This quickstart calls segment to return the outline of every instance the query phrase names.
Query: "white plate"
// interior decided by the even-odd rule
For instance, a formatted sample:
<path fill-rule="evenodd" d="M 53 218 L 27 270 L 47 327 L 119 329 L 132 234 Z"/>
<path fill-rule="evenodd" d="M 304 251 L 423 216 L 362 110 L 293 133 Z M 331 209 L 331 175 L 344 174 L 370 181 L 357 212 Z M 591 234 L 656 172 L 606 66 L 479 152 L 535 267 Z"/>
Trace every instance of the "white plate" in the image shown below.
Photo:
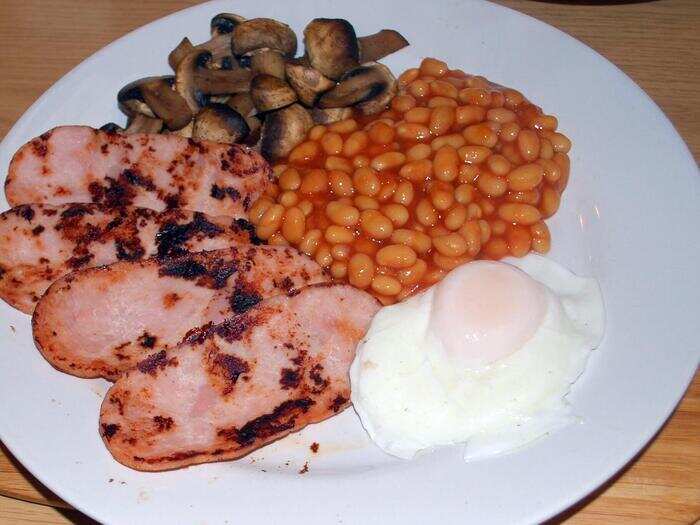
<path fill-rule="evenodd" d="M 700 307 L 697 230 L 700 220 L 698 169 L 684 144 L 660 110 L 629 78 L 589 48 L 553 28 L 505 8 L 476 0 L 438 4 L 422 1 L 378 2 L 278 2 L 213 2 L 176 13 L 129 34 L 89 58 L 45 93 L 13 128 L 1 145 L 0 166 L 5 169 L 13 152 L 27 140 L 58 124 L 98 124 L 123 120 L 114 103 L 117 90 L 129 80 L 167 71 L 166 55 L 185 34 L 195 42 L 207 40 L 209 19 L 218 12 L 234 10 L 248 17 L 267 16 L 289 22 L 298 34 L 311 18 L 323 15 L 351 19 L 360 35 L 388 27 L 398 28 L 413 45 L 385 61 L 396 72 L 415 65 L 423 55 L 441 57 L 454 67 L 482 74 L 498 83 L 521 89 L 528 97 L 559 117 L 561 128 L 573 139 L 572 180 L 552 227 L 554 247 L 551 256 L 578 272 L 596 276 L 602 284 L 608 311 L 608 334 L 570 398 L 584 422 L 567 428 L 516 454 L 465 465 L 458 451 L 448 449 L 407 463 L 387 457 L 370 445 L 352 410 L 237 461 L 156 474 L 137 473 L 114 462 L 101 443 L 97 429 L 98 410 L 107 382 L 80 380 L 54 371 L 33 347 L 28 317 L 0 304 L 0 437 L 21 462 L 52 490 L 92 517 L 108 523 L 237 523 L 249 520 L 266 523 L 277 517 L 289 523 L 424 523 L 429 519 L 449 523 L 511 523 L 540 521 L 560 511 L 596 488 L 629 460 L 653 436 L 679 400 L 698 364 L 697 320 Z M 313 441 L 321 443 L 317 456 L 308 450 Z M 297 474 L 307 460 L 309 473 Z"/>

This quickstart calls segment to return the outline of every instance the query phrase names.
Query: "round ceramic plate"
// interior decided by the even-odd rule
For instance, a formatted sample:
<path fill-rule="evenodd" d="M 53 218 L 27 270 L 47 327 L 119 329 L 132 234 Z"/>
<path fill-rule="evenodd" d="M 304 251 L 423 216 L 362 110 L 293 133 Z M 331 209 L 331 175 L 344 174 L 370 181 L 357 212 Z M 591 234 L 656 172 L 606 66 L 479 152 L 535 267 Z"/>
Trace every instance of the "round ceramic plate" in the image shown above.
<path fill-rule="evenodd" d="M 5 170 L 14 151 L 26 141 L 52 127 L 64 124 L 100 125 L 110 120 L 123 121 L 115 102 L 116 91 L 129 80 L 168 71 L 166 57 L 185 34 L 194 42 L 207 40 L 209 19 L 218 12 L 234 10 L 247 17 L 273 17 L 289 23 L 298 33 L 313 17 L 341 17 L 351 20 L 360 35 L 388 27 L 399 29 L 412 45 L 385 60 L 395 73 L 416 65 L 423 56 L 441 57 L 453 67 L 481 74 L 500 84 L 515 87 L 559 119 L 561 129 L 573 140 L 572 179 L 558 214 L 551 222 L 553 241 L 551 257 L 577 272 L 599 278 L 607 304 L 607 334 L 569 398 L 581 420 L 512 455 L 466 464 L 457 449 L 444 449 L 407 463 L 382 454 L 366 437 L 353 410 L 262 449 L 238 461 L 200 466 L 166 473 L 139 473 L 117 464 L 104 448 L 97 431 L 98 408 L 108 384 L 100 380 L 84 381 L 53 370 L 33 347 L 29 318 L 3 304 L 0 308 L 0 437 L 22 463 L 53 491 L 92 517 L 107 523 L 267 523 L 283 517 L 286 523 L 425 523 L 428 519 L 448 523 L 511 523 L 540 521 L 554 515 L 595 489 L 628 461 L 654 435 L 677 403 L 698 365 L 697 329 L 700 245 L 695 240 L 700 217 L 698 170 L 684 143 L 659 109 L 629 78 L 589 48 L 553 28 L 505 8 L 477 0 L 436 4 L 428 2 L 332 1 L 278 2 L 213 2 L 182 11 L 141 28 L 106 47 L 65 76 L 36 102 L 7 135 L 0 150 L 0 168 Z M 316 455 L 308 449 L 314 441 L 321 445 Z"/>

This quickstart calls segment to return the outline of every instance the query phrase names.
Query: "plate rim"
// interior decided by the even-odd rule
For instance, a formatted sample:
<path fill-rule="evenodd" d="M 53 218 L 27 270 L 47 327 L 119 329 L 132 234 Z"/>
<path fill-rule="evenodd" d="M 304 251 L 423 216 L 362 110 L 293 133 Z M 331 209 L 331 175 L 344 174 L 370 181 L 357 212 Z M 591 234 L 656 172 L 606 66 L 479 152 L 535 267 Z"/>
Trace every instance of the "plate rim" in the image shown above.
<path fill-rule="evenodd" d="M 695 368 L 689 367 L 685 378 L 679 383 L 674 402 L 641 438 L 637 438 L 634 445 L 622 457 L 609 463 L 614 466 L 608 468 L 600 475 L 595 477 L 600 479 L 595 485 L 570 492 L 566 500 L 544 505 L 548 510 L 543 509 L 536 517 L 537 521 L 544 521 L 560 515 L 598 490 L 619 473 L 638 458 L 643 451 L 664 428 L 680 403 L 698 370 L 700 356 L 697 357 Z M 697 168 L 697 164 L 687 143 L 673 123 L 652 97 L 618 66 L 593 48 L 563 30 L 516 9 L 487 0 L 467 0 L 467 4 L 473 2 L 487 4 L 495 11 L 501 10 L 530 24 L 558 33 L 559 37 L 568 40 L 578 48 L 593 56 L 607 66 L 627 88 L 642 96 L 646 103 L 653 108 L 659 120 L 665 126 L 664 134 L 671 134 L 683 146 L 685 159 Z M 7 144 L 19 134 L 19 130 L 41 104 L 46 102 L 60 86 L 89 66 L 119 43 L 136 35 L 147 31 L 157 24 L 165 24 L 171 19 L 191 12 L 210 9 L 218 5 L 227 5 L 226 0 L 209 0 L 209 1 L 177 10 L 155 19 L 124 34 L 92 53 L 60 77 L 37 98 L 12 125 L 0 143 L 0 150 L 7 148 Z M 31 454 L 17 454 L 15 444 L 5 441 L 0 426 L 0 439 L 18 462 L 51 491 L 73 507 L 94 519 L 99 520 L 99 515 L 83 508 L 68 490 L 69 496 L 64 496 L 64 489 L 56 487 L 46 477 L 39 464 L 35 463 Z"/>

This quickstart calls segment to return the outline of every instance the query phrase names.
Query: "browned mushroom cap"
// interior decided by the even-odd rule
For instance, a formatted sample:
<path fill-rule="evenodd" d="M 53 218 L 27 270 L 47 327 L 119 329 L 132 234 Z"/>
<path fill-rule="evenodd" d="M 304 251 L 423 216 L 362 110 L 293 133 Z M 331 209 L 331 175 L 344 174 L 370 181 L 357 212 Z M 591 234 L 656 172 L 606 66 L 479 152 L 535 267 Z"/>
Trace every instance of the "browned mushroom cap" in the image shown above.
<path fill-rule="evenodd" d="M 297 96 L 294 90 L 285 82 L 276 77 L 270 75 L 262 74 L 252 78 L 250 93 L 255 106 L 259 112 L 269 111 L 281 108 L 289 105 L 293 103 L 297 100 Z"/>
<path fill-rule="evenodd" d="M 292 63 L 287 63 L 285 68 L 287 80 L 291 86 L 296 92 L 300 101 L 306 106 L 311 107 L 315 104 L 320 95 L 334 87 L 335 83 L 323 75 L 317 70 L 308 66 Z"/>
<path fill-rule="evenodd" d="M 344 107 L 340 108 L 328 108 L 330 109 L 312 108 L 310 111 L 314 124 L 321 124 L 325 125 L 351 118 L 353 114 L 352 108 L 348 107 Z"/>
<path fill-rule="evenodd" d="M 369 63 L 350 70 L 343 77 L 336 87 L 322 95 L 318 102 L 318 106 L 322 108 L 333 108 L 350 106 L 371 99 L 384 91 L 393 78 L 388 78 L 387 73 L 391 75 L 387 68 L 377 63 Z"/>
<path fill-rule="evenodd" d="M 180 62 L 185 56 L 193 51 L 195 47 L 186 36 L 180 42 L 177 47 L 172 50 L 168 56 L 168 62 L 173 71 L 177 71 L 177 67 Z"/>
<path fill-rule="evenodd" d="M 146 82 L 161 77 L 148 77 L 133 81 L 121 88 L 117 95 L 118 106 L 123 113 L 130 117 L 136 114 L 142 114 L 151 118 L 155 117 L 154 113 L 144 100 L 141 90 L 142 85 Z"/>
<path fill-rule="evenodd" d="M 240 56 L 255 50 L 263 48 L 275 49 L 281 51 L 285 56 L 293 57 L 296 52 L 297 44 L 297 39 L 295 34 L 288 25 L 279 22 L 268 18 L 258 18 L 247 20 L 235 26 L 232 33 L 231 45 L 234 54 Z"/>
<path fill-rule="evenodd" d="M 251 82 L 252 74 L 250 70 L 242 68 L 238 68 L 229 70 L 224 69 L 214 70 L 203 68 L 197 68 L 194 72 L 194 81 L 195 87 L 200 93 L 216 95 L 231 94 L 249 91 Z"/>
<path fill-rule="evenodd" d="M 175 130 L 184 127 L 192 118 L 193 114 L 183 97 L 172 89 L 174 78 L 167 76 L 144 79 L 141 86 L 141 92 L 143 99 L 158 118 L 162 119 L 166 126 L 170 129 Z"/>
<path fill-rule="evenodd" d="M 199 68 L 203 68 L 212 58 L 211 52 L 195 48 L 195 49 L 184 57 L 177 66 L 175 85 L 175 89 L 185 100 L 192 113 L 196 114 L 203 105 L 202 92 L 198 90 L 195 81 L 195 74 Z"/>
<path fill-rule="evenodd" d="M 237 112 L 227 105 L 214 103 L 209 105 L 201 110 L 195 118 L 194 123 L 192 138 L 199 140 L 208 140 L 221 143 L 232 143 L 239 142 L 245 139 L 249 132 L 248 126 L 244 118 Z"/>
<path fill-rule="evenodd" d="M 356 104 L 356 107 L 366 115 L 373 115 L 379 113 L 385 109 L 396 94 L 398 89 L 397 82 L 390 69 L 383 64 L 374 62 L 366 66 L 375 70 L 384 80 L 383 88 L 377 93 L 365 101 Z"/>
<path fill-rule="evenodd" d="M 236 93 L 228 98 L 227 105 L 240 114 L 245 118 L 245 117 L 254 115 L 257 111 L 251 96 L 250 93 Z"/>
<path fill-rule="evenodd" d="M 309 129 L 313 126 L 313 122 L 307 110 L 299 104 L 293 104 L 287 107 L 267 115 L 263 126 L 261 144 L 261 153 L 267 160 L 271 162 L 288 155 L 294 147 L 303 141 Z"/>
<path fill-rule="evenodd" d="M 212 18 L 210 24 L 211 35 L 214 36 L 224 34 L 230 34 L 237 25 L 245 21 L 246 19 L 239 15 L 231 13 L 219 13 Z"/>
<path fill-rule="evenodd" d="M 241 115 L 245 119 L 250 131 L 247 138 L 244 142 L 249 143 L 255 143 L 259 137 L 259 133 L 261 126 L 261 121 L 254 115 L 258 112 L 255 107 L 250 93 L 240 93 L 230 96 L 226 104 Z"/>
<path fill-rule="evenodd" d="M 231 47 L 231 34 L 221 34 L 212 37 L 209 41 L 203 43 L 196 46 L 196 49 L 207 51 L 211 53 L 211 59 L 207 62 L 206 67 L 213 69 L 230 69 L 238 66 L 237 62 L 232 54 Z"/>
<path fill-rule="evenodd" d="M 140 114 L 136 114 L 129 122 L 126 129 L 122 132 L 125 134 L 144 133 L 159 133 L 163 126 L 163 121 L 156 118 L 150 118 Z"/>
<path fill-rule="evenodd" d="M 318 18 L 311 21 L 304 30 L 304 39 L 306 51 L 310 64 L 328 78 L 335 80 L 340 79 L 345 72 L 359 65 L 359 49 L 355 32 L 353 27 L 347 20 Z"/>
<path fill-rule="evenodd" d="M 266 74 L 274 76 L 283 80 L 285 79 L 285 58 L 282 52 L 274 49 L 265 48 L 250 52 L 250 69 L 255 75 L 260 74 Z"/>
<path fill-rule="evenodd" d="M 397 31 L 388 29 L 384 29 L 374 34 L 358 38 L 358 42 L 360 50 L 360 61 L 363 63 L 376 61 L 389 55 L 409 45 L 409 42 Z"/>
<path fill-rule="evenodd" d="M 180 136 L 186 138 L 191 138 L 193 133 L 194 119 L 184 127 L 178 130 L 171 131 L 166 129 L 164 132 L 166 134 L 171 134 Z"/>

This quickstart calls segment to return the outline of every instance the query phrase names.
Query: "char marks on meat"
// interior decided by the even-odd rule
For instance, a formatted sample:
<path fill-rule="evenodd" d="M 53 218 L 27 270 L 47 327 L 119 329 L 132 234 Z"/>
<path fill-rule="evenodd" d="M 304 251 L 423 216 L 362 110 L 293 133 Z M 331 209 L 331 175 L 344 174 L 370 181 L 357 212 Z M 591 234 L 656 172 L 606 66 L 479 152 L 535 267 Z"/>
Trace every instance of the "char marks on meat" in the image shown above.
<path fill-rule="evenodd" d="M 281 295 L 263 300 L 244 313 L 201 331 L 200 337 L 168 350 L 158 361 L 177 360 L 177 367 L 164 366 L 153 371 L 151 366 L 140 365 L 122 375 L 111 388 L 101 408 L 100 427 L 105 444 L 116 460 L 135 469 L 153 471 L 173 469 L 198 463 L 234 459 L 312 423 L 331 417 L 348 405 L 350 393 L 348 373 L 358 343 L 380 305 L 372 296 L 347 285 L 335 284 L 304 287 L 293 297 Z M 327 386 L 319 391 L 317 375 L 322 370 Z M 235 325 L 237 337 L 227 337 Z"/>
<path fill-rule="evenodd" d="M 13 206 L 32 203 L 63 204 L 70 202 L 98 203 L 109 207 L 138 206 L 161 211 L 179 207 L 216 216 L 245 217 L 248 206 L 263 193 L 272 180 L 272 172 L 266 161 L 256 152 L 245 146 L 200 142 L 174 135 L 109 133 L 82 126 L 65 126 L 56 128 L 20 148 L 11 161 L 5 186 L 7 200 Z M 219 161 L 226 158 L 225 166 Z"/>
<path fill-rule="evenodd" d="M 288 277 L 296 288 L 329 281 L 319 266 L 308 257 L 291 248 L 285 247 L 243 245 L 239 248 L 209 251 L 162 259 L 154 258 L 132 261 L 120 261 L 110 265 L 86 269 L 64 276 L 51 285 L 36 306 L 33 319 L 34 338 L 41 352 L 53 366 L 72 375 L 113 379 L 148 355 L 174 347 L 183 340 L 204 340 L 207 336 L 202 327 L 211 322 L 225 340 L 232 339 L 249 327 L 253 317 L 241 318 L 237 324 L 222 322 L 244 309 L 233 307 L 231 297 L 241 290 L 257 300 L 245 302 L 245 310 L 249 310 L 260 300 L 280 293 L 273 283 Z"/>
<path fill-rule="evenodd" d="M 35 305 L 34 297 L 40 297 L 53 281 L 74 270 L 110 264 L 119 261 L 136 261 L 153 256 L 166 257 L 181 256 L 191 252 L 220 249 L 240 245 L 248 245 L 257 240 L 248 229 L 229 217 L 213 217 L 197 212 L 176 209 L 159 212 L 150 209 L 129 207 L 113 208 L 95 204 L 66 204 L 57 206 L 33 204 L 19 206 L 0 214 L 0 267 L 6 272 L 0 278 L 0 298 L 26 313 L 31 313 Z M 227 269 L 220 268 L 211 278 L 219 283 L 223 283 Z"/>

